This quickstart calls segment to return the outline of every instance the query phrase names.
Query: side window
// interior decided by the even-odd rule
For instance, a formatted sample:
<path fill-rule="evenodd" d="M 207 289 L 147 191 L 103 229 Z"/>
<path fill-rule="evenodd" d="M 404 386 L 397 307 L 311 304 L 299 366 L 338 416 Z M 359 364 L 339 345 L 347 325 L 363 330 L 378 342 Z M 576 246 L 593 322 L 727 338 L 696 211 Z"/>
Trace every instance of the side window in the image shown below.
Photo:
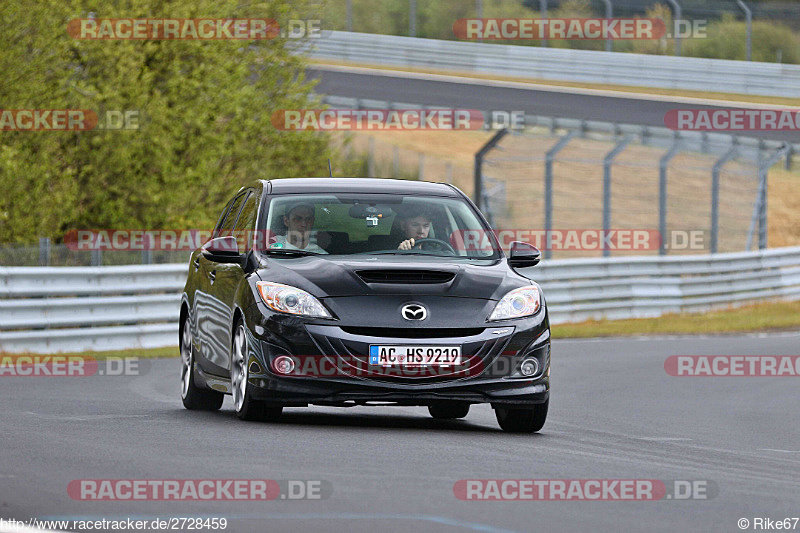
<path fill-rule="evenodd" d="M 250 194 L 245 201 L 234 228 L 235 235 L 239 244 L 240 250 L 244 249 L 248 250 L 252 248 L 253 242 L 255 221 L 257 210 L 256 194 Z"/>
<path fill-rule="evenodd" d="M 234 200 L 230 200 L 225 206 L 214 228 L 212 238 L 218 236 L 221 226 L 225 219 L 225 215 L 226 215 L 233 201 Z"/>
<path fill-rule="evenodd" d="M 255 224 L 256 206 L 256 199 L 254 194 L 250 194 L 245 202 L 234 228 L 237 231 L 243 231 L 252 230 Z"/>
<path fill-rule="evenodd" d="M 235 198 L 224 220 L 216 233 L 216 237 L 231 235 L 235 223 L 242 206 L 242 203 L 245 198 L 245 194 L 242 194 Z"/>

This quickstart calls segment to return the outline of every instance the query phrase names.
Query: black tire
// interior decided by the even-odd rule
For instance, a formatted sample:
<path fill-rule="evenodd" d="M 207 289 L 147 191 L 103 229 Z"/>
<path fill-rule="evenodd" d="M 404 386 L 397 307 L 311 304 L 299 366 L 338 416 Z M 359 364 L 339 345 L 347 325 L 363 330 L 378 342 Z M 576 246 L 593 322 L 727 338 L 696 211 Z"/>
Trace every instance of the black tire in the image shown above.
<path fill-rule="evenodd" d="M 195 384 L 194 373 L 195 362 L 191 330 L 187 315 L 184 319 L 180 329 L 180 347 L 182 367 L 181 384 L 181 396 L 184 407 L 189 410 L 210 411 L 219 410 L 223 404 L 224 394 L 220 392 L 199 387 Z"/>
<path fill-rule="evenodd" d="M 248 383 L 249 365 L 248 359 L 247 338 L 243 321 L 239 319 L 234 327 L 234 331 L 231 348 L 231 389 L 234 399 L 234 408 L 238 418 L 247 421 L 268 421 L 278 419 L 282 412 L 282 406 L 268 405 L 252 398 L 252 385 Z"/>
<path fill-rule="evenodd" d="M 540 431 L 545 423 L 549 405 L 549 398 L 545 403 L 535 405 L 531 408 L 495 408 L 495 412 L 498 423 L 504 431 L 514 433 L 532 433 Z"/>
<path fill-rule="evenodd" d="M 461 402 L 441 402 L 428 406 L 428 409 L 431 416 L 436 419 L 458 419 L 466 417 L 470 409 L 470 404 Z"/>

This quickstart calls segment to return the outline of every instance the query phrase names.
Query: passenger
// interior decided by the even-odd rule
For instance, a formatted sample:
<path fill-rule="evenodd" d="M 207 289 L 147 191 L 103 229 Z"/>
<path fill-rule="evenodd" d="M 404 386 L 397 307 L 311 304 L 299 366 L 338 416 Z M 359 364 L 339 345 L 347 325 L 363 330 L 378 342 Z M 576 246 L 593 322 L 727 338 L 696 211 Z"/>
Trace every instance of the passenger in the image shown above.
<path fill-rule="evenodd" d="M 277 237 L 274 243 L 270 245 L 270 248 L 279 249 L 300 250 L 322 254 L 329 253 L 316 244 L 310 242 L 310 236 L 315 220 L 315 209 L 312 204 L 304 203 L 300 203 L 289 208 L 283 218 L 283 222 L 287 229 L 286 235 Z"/>

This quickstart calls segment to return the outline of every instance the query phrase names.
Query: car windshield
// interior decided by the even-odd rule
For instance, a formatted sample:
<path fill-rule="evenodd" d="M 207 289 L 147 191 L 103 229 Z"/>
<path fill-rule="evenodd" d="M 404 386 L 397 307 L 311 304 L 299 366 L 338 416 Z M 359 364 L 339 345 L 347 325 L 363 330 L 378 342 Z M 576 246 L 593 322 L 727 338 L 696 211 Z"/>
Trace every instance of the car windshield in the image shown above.
<path fill-rule="evenodd" d="M 462 199 L 448 197 L 388 194 L 333 194 L 321 195 L 292 194 L 272 197 L 268 203 L 264 226 L 259 228 L 264 236 L 261 250 L 268 254 L 284 257 L 300 257 L 313 254 L 326 255 L 420 255 L 470 259 L 495 259 L 499 257 L 492 237 L 471 206 Z"/>

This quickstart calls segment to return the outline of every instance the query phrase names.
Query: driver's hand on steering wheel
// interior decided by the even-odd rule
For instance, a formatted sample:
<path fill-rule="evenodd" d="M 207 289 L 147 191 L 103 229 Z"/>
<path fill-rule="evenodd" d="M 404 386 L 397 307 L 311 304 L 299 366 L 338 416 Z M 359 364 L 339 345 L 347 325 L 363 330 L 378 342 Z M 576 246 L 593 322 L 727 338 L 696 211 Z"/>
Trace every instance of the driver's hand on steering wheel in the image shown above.
<path fill-rule="evenodd" d="M 398 247 L 399 250 L 410 250 L 414 247 L 415 241 L 414 237 L 413 238 L 402 241 Z"/>

